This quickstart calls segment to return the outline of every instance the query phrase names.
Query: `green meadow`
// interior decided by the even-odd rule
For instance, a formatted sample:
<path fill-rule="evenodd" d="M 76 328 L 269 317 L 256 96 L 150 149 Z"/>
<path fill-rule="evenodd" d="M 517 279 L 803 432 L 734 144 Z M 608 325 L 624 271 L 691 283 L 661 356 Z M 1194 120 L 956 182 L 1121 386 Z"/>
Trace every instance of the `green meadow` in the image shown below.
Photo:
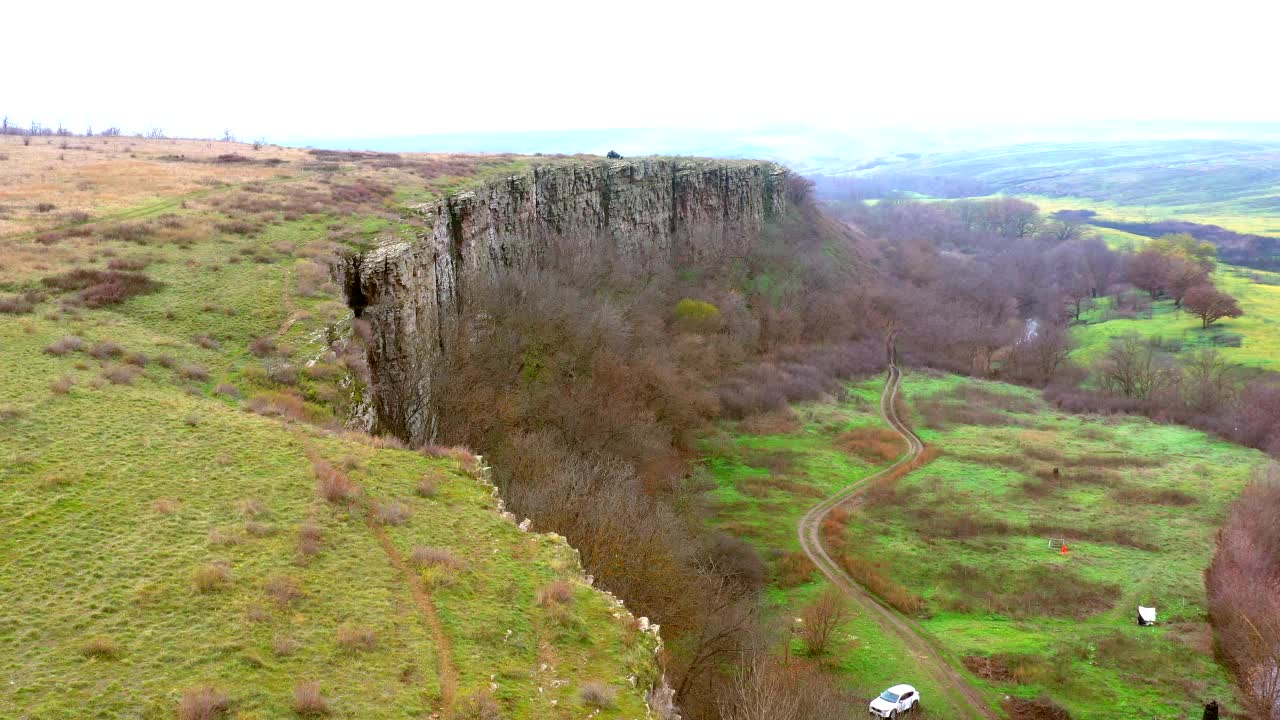
<path fill-rule="evenodd" d="M 912 371 L 902 385 L 917 433 L 939 456 L 888 488 L 876 488 L 849 518 L 839 549 L 924 602 L 917 620 L 943 651 L 992 696 L 1047 697 L 1081 719 L 1190 717 L 1209 698 L 1230 704 L 1230 678 L 1212 659 L 1201 575 L 1211 556 L 1214 536 L 1229 503 L 1266 459 L 1262 454 L 1219 441 L 1199 432 L 1135 418 L 1062 415 L 1025 388 Z M 882 379 L 852 385 L 848 399 L 797 407 L 794 421 L 730 425 L 707 445 L 707 464 L 716 482 L 716 525 L 750 540 L 777 565 L 796 549 L 794 523 L 827 490 L 862 478 L 876 469 L 849 450 L 849 430 L 878 426 L 875 401 Z M 894 655 L 892 639 L 879 634 L 868 617 L 849 624 L 844 642 L 830 657 L 853 687 L 866 689 L 914 679 L 911 661 Z M 770 596 L 781 615 L 792 614 L 820 585 L 816 572 L 806 583 L 784 588 L 778 571 Z M 1159 626 L 1136 627 L 1138 604 L 1157 606 Z M 1068 554 L 1049 548 L 1050 538 L 1066 540 Z"/>
<path fill-rule="evenodd" d="M 1082 315 L 1082 323 L 1073 328 L 1073 335 L 1078 345 L 1072 356 L 1080 363 L 1088 366 L 1102 356 L 1112 338 L 1131 333 L 1158 339 L 1172 350 L 1189 350 L 1204 347 L 1216 347 L 1229 362 L 1267 370 L 1280 370 L 1280 274 L 1220 264 L 1213 275 L 1213 281 L 1222 290 L 1236 297 L 1244 313 L 1243 317 L 1220 320 L 1203 329 L 1200 319 L 1175 307 L 1170 299 L 1152 302 L 1150 316 L 1118 317 L 1112 310 L 1113 298 L 1097 300 L 1093 307 Z"/>

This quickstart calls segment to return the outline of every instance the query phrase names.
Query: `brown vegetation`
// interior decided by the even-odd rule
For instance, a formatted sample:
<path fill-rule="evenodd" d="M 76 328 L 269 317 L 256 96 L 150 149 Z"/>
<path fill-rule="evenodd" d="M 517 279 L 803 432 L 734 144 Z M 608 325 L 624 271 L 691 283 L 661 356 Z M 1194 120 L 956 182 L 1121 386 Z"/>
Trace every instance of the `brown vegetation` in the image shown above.
<path fill-rule="evenodd" d="M 190 689 L 184 692 L 178 706 L 177 713 L 179 720 L 217 720 L 223 717 L 229 711 L 231 703 L 230 699 L 222 690 L 210 685 L 206 685 Z"/>

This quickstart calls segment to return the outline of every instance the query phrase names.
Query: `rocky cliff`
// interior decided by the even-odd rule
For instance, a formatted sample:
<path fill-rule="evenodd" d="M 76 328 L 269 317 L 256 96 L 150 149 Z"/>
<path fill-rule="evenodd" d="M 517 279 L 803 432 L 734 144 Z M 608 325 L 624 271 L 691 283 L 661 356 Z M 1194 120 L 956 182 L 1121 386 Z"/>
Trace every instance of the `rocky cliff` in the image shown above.
<path fill-rule="evenodd" d="M 419 444 L 433 439 L 435 424 L 429 412 L 433 364 L 444 350 L 452 320 L 461 314 L 467 288 L 492 281 L 503 273 L 525 271 L 547 261 L 553 252 L 557 257 L 610 253 L 640 271 L 684 257 L 739 255 L 769 221 L 785 213 L 784 168 L 765 162 L 673 159 L 642 159 L 614 161 L 564 162 L 540 166 L 420 208 L 429 228 L 414 242 L 391 243 L 349 258 L 343 272 L 350 306 L 372 329 L 368 355 L 372 384 L 364 424 L 368 430 L 390 433 Z"/>

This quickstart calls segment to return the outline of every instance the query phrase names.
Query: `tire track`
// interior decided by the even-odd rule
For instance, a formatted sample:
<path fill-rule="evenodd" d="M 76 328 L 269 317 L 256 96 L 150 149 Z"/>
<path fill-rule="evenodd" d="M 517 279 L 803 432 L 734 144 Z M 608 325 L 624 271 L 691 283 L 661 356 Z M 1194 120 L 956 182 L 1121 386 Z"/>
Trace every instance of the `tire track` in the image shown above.
<path fill-rule="evenodd" d="M 967 709 L 966 717 L 992 719 L 1001 717 L 990 709 L 982 696 L 951 663 L 947 661 L 914 621 L 890 607 L 855 581 L 828 553 L 821 539 L 820 528 L 830 511 L 860 496 L 872 482 L 915 462 L 924 450 L 924 444 L 898 417 L 895 404 L 902 381 L 891 339 L 889 374 L 880 399 L 880 415 L 908 444 L 908 451 L 891 465 L 858 482 L 842 488 L 811 509 L 801 520 L 798 526 L 799 539 L 805 553 L 830 581 L 880 623 L 889 632 L 897 636 L 957 706 Z"/>

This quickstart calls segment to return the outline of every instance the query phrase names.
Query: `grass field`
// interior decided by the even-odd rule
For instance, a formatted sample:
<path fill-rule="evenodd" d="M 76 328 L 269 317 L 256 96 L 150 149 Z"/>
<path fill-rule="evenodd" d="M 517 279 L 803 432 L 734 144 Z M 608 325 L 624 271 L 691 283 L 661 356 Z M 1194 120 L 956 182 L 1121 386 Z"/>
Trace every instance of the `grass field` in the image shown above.
<path fill-rule="evenodd" d="M 882 442 L 886 454 L 855 455 L 837 446 L 835 438 L 850 440 L 865 434 L 879 439 L 882 433 L 893 434 L 877 412 L 883 377 L 850 386 L 847 399 L 839 404 L 811 404 L 798 407 L 791 413 L 732 424 L 704 444 L 706 466 L 717 487 L 711 494 L 716 527 L 751 542 L 768 561 L 776 576 L 767 593 L 768 605 L 784 624 L 790 624 L 802 608 L 829 585 L 827 581 L 802 555 L 797 534 L 798 520 L 815 504 L 838 489 L 874 473 L 906 448 L 901 442 Z M 932 717 L 948 718 L 958 713 L 949 698 L 919 672 L 919 661 L 872 617 L 856 612 L 839 630 L 828 657 L 821 659 L 835 669 L 850 688 L 869 698 L 891 685 L 911 679 L 920 690 Z M 794 640 L 789 651 L 797 655 L 804 653 L 801 644 Z M 803 569 L 798 572 L 785 570 L 792 565 Z"/>
<path fill-rule="evenodd" d="M 1232 695 L 1227 677 L 1211 658 L 1201 576 L 1226 506 L 1266 458 L 1197 432 L 1136 419 L 1060 416 L 1028 390 L 948 376 L 908 373 L 903 385 L 918 434 L 941 455 L 901 480 L 895 489 L 870 493 L 865 507 L 851 515 L 840 548 L 924 602 L 923 626 L 949 656 L 966 664 L 992 696 L 1049 697 L 1080 719 L 1198 717 L 1198 702 Z M 778 561 L 795 546 L 790 532 L 799 513 L 817 501 L 818 493 L 866 475 L 871 467 L 850 451 L 849 429 L 877 425 L 873 398 L 880 381 L 855 385 L 849 401 L 797 408 L 797 422 L 732 427 L 708 445 L 708 463 L 718 484 L 718 526 L 748 538 Z M 854 687 L 868 688 L 913 678 L 910 659 L 895 658 L 885 639 L 863 626 L 848 629 L 859 641 L 847 641 L 833 656 Z M 815 588 L 811 582 L 771 593 L 781 613 L 792 612 Z M 1138 603 L 1157 606 L 1160 626 L 1140 629 L 1133 620 Z M 1070 552 L 1065 557 L 1047 547 L 1049 538 L 1066 538 Z"/>
<path fill-rule="evenodd" d="M 1220 264 L 1213 276 L 1215 285 L 1237 298 L 1245 314 L 1239 318 L 1225 318 L 1204 329 L 1199 318 L 1174 307 L 1171 300 L 1154 301 L 1150 316 L 1116 317 L 1110 311 L 1112 301 L 1109 297 L 1098 301 L 1095 307 L 1082 315 L 1082 324 L 1074 326 L 1073 333 L 1078 345 L 1072 357 L 1087 367 L 1104 353 L 1110 339 L 1129 333 L 1160 339 L 1170 348 L 1190 350 L 1201 347 L 1216 347 L 1229 362 L 1273 371 L 1280 370 L 1280 274 Z"/>
<path fill-rule="evenodd" d="M 352 319 L 323 266 L 344 244 L 361 245 L 413 232 L 397 201 L 402 176 L 337 161 L 323 171 L 291 165 L 273 186 L 227 177 L 214 195 L 140 208 L 121 221 L 108 213 L 114 200 L 76 202 L 94 210 L 92 219 L 48 227 L 22 211 L 9 214 L 19 233 L 0 238 L 0 457 L 0 718 L 173 718 L 191 690 L 211 684 L 233 718 L 295 717 L 298 683 L 315 682 L 335 718 L 443 717 L 483 696 L 509 717 L 645 717 L 642 690 L 654 679 L 656 639 L 612 599 L 586 585 L 575 553 L 560 538 L 522 532 L 499 512 L 481 471 L 466 453 L 418 452 L 341 428 L 339 421 L 360 401 L 360 375 L 338 352 L 352 337 Z M 115 271 L 145 275 L 147 290 L 99 305 L 91 291 L 113 292 L 110 282 L 80 292 L 44 281 L 87 271 L 100 279 Z M 5 174 L 25 148 L 5 144 L 4 187 L 32 191 L 26 176 Z M 139 156 L 168 153 L 164 141 L 133 140 Z M 459 183 L 473 161 L 459 162 L 436 184 Z M 602 682 L 604 703 L 588 704 L 581 688 Z M 475 170 L 478 178 L 515 162 L 504 158 Z M 417 201 L 433 196 L 421 183 L 401 193 Z M 29 227 L 56 232 L 37 240 Z"/>

